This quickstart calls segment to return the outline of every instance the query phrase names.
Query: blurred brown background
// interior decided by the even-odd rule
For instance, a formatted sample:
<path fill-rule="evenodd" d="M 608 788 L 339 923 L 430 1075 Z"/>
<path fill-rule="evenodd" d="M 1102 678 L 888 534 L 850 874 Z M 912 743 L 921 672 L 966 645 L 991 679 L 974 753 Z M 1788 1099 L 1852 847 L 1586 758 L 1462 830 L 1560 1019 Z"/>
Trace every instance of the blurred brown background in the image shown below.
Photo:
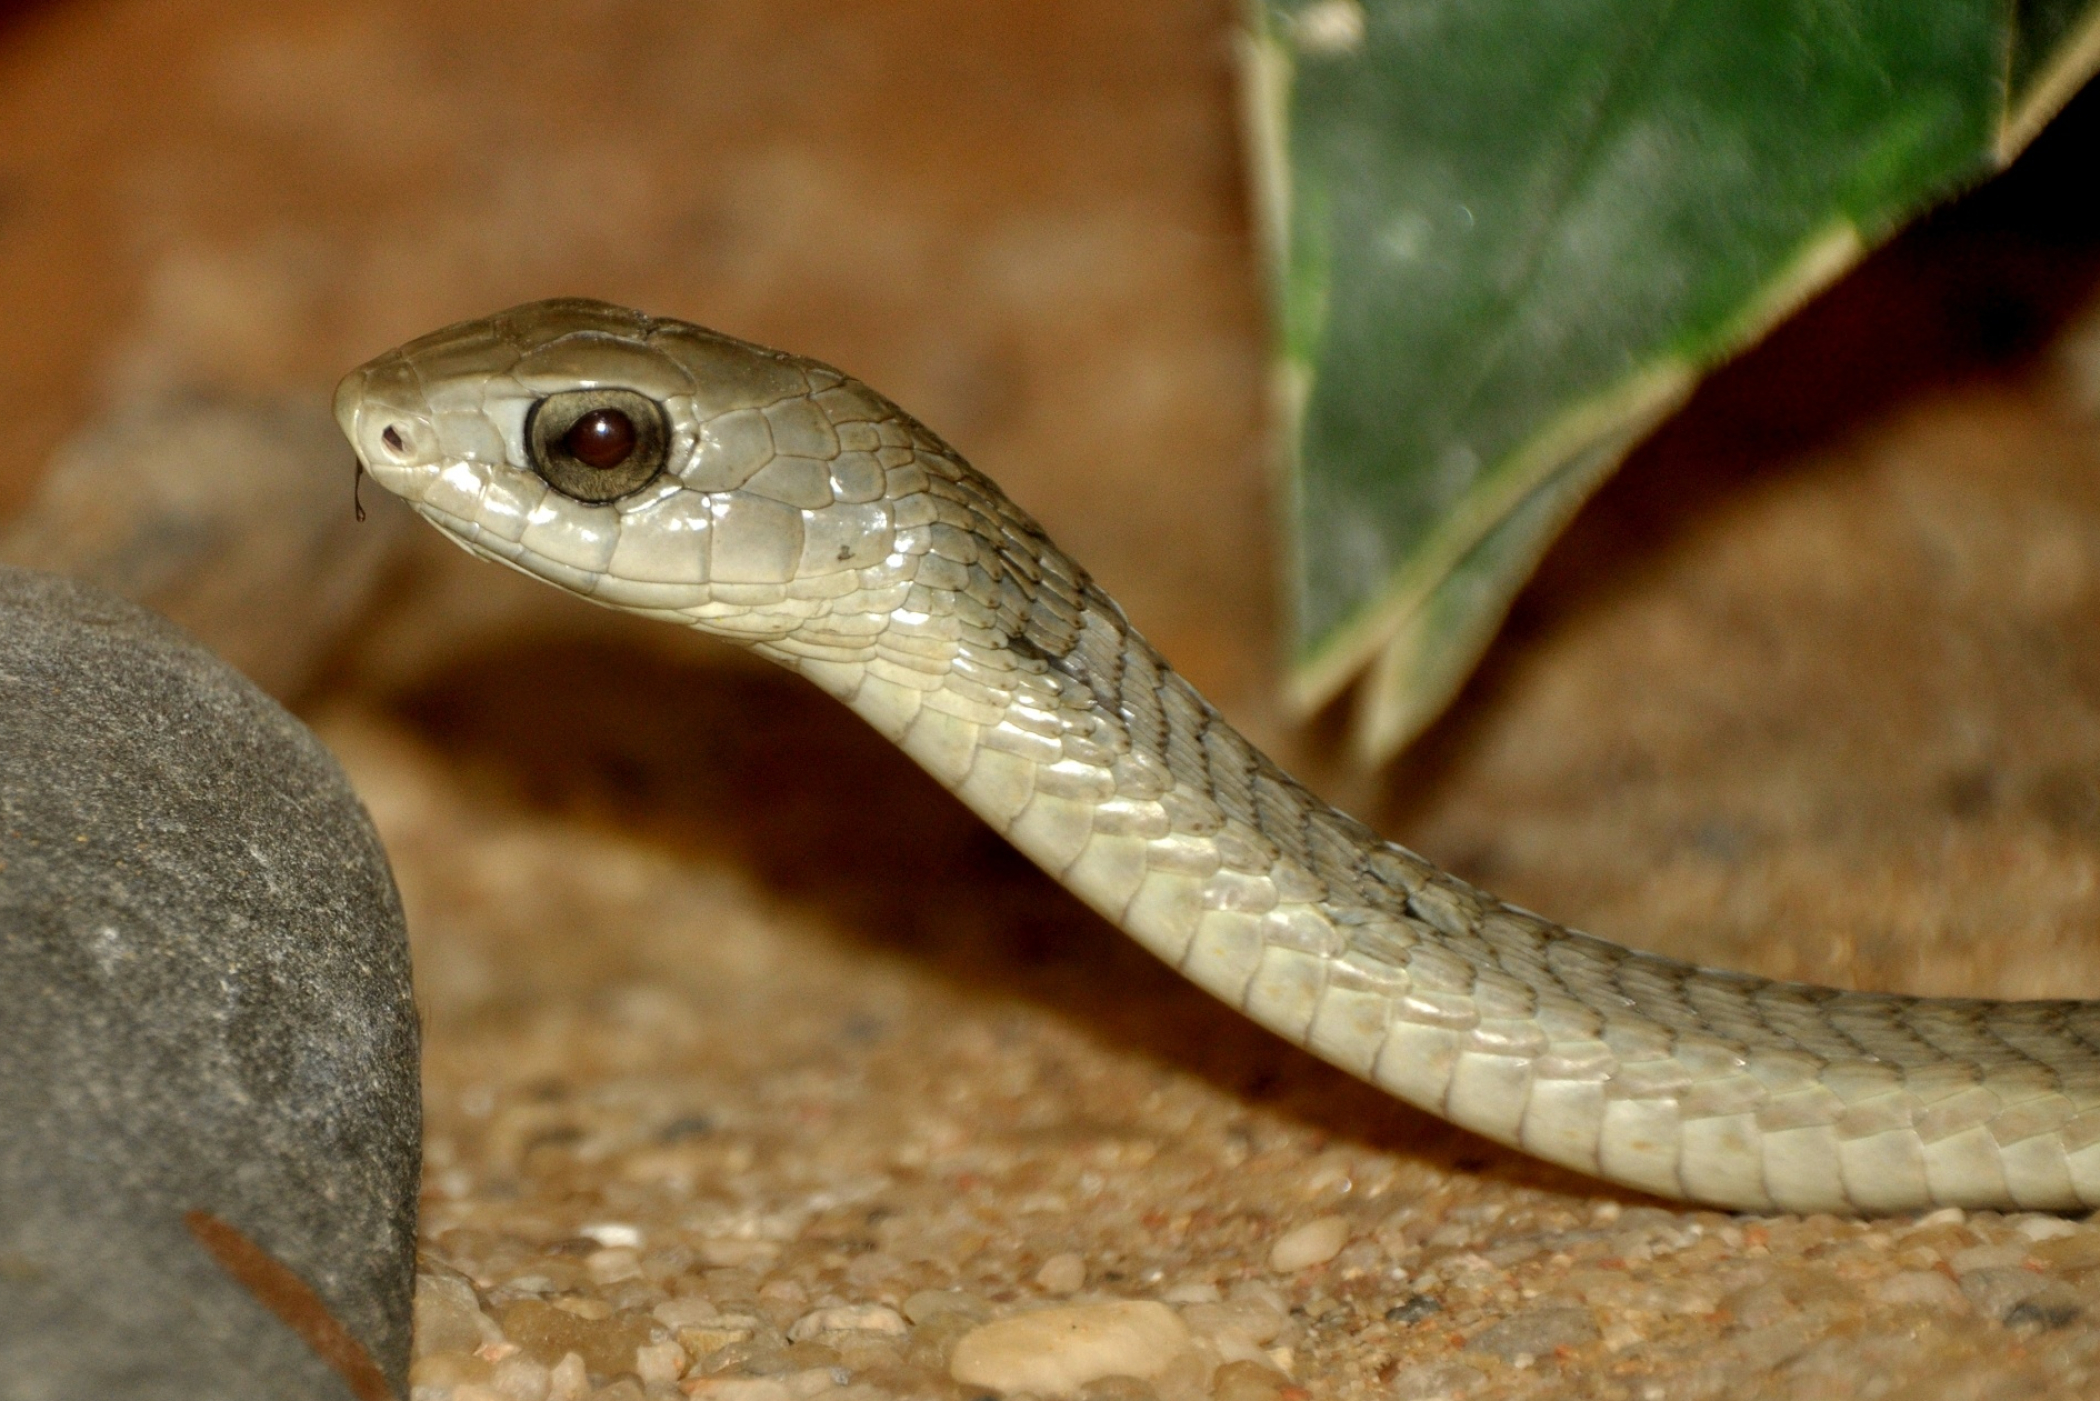
<path fill-rule="evenodd" d="M 106 418 L 185 397 L 321 399 L 346 367 L 435 325 L 549 294 L 604 296 L 825 358 L 867 379 L 932 424 L 1042 519 L 1226 713 L 1347 807 L 1517 901 L 1628 941 L 1766 973 L 1938 993 L 2100 995 L 2100 211 L 2100 103 L 2089 93 L 1998 183 L 1912 230 L 1699 394 L 1579 520 L 1450 717 L 1387 774 L 1345 772 L 1332 716 L 1298 729 L 1279 713 L 1262 311 L 1235 128 L 1232 3 L 1090 3 L 380 3 L 55 0 L 0 10 L 1 511 L 24 508 L 61 443 Z M 1177 985 L 1015 859 L 848 716 L 717 647 L 579 606 L 415 535 L 297 703 L 347 761 L 394 849 L 416 934 L 430 1038 L 432 1246 L 479 1280 L 500 1280 L 489 1240 L 553 1248 L 592 1212 L 691 1224 L 699 1197 L 765 1193 L 767 1154 L 860 1153 L 814 1171 L 924 1172 L 1012 1129 L 998 1171 L 976 1164 L 995 1213 L 1066 1170 L 1027 1133 L 1141 1135 L 1161 1119 L 1159 1074 L 1188 1099 L 1181 1190 L 1237 1202 L 1279 1228 L 1335 1193 L 1322 1154 L 1418 1169 L 1442 1201 L 1581 1202 L 1589 1190 L 1393 1108 Z M 1268 1228 L 1132 1244 L 1113 1214 L 991 1227 L 966 1251 L 936 1233 L 906 1265 L 1010 1296 L 1059 1250 L 1229 1279 Z M 757 1136 L 735 1191 L 697 1167 L 654 1179 L 585 1153 L 595 1119 L 547 1149 L 532 1134 L 610 1078 Z M 1304 1339 L 1300 1367 L 1342 1389 L 1423 1366 L 1384 1316 L 1382 1265 L 1359 1270 L 1362 1327 Z M 788 1131 L 760 1112 L 782 1066 L 853 1079 L 854 1127 Z M 961 1115 L 939 1096 L 991 1094 L 993 1045 L 1083 1068 Z M 1148 1158 L 1108 1176 L 1140 1197 L 1171 1177 Z M 1246 1123 L 1264 1124 L 1266 1175 L 1244 1168 Z M 1425 1230 L 1380 1247 L 1404 1271 Z"/>
<path fill-rule="evenodd" d="M 4 351 L 20 409 L 0 463 L 7 501 L 21 501 L 51 445 L 109 400 L 167 384 L 322 389 L 351 364 L 433 325 L 554 293 L 590 294 L 685 316 L 835 361 L 878 383 L 1006 477 L 1168 638 L 1201 636 L 1216 611 L 1264 619 L 1269 583 L 1253 417 L 1262 366 L 1235 142 L 1227 7 L 1213 4 L 1027 6 L 680 4 L 495 5 L 81 5 L 33 5 L 8 22 L 1 51 L 5 302 L 22 330 Z M 1227 693 L 1261 692 L 1262 644 L 1188 657 Z M 1185 471 L 1205 486 L 1200 509 L 1180 509 Z"/>

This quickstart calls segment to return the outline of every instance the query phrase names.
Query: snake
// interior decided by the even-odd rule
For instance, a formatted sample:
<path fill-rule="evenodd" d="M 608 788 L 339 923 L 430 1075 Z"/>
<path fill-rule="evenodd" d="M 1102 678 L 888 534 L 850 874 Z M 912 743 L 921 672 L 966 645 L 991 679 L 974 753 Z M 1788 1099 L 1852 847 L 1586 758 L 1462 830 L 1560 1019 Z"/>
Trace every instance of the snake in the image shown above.
<path fill-rule="evenodd" d="M 362 470 L 463 548 L 598 604 L 724 637 L 792 670 L 849 706 L 1051 876 L 1193 982 L 1280 1036 L 1417 1107 L 1499 1143 L 1624 1188 L 1736 1211 L 1881 1215 L 1946 1207 L 2061 1211 L 2100 1206 L 2100 1001 L 1931 998 L 1842 990 L 1699 967 L 1580 933 L 1493 897 L 1322 801 L 1248 741 L 1132 627 L 1120 606 L 1020 507 L 932 431 L 861 381 L 816 361 L 599 301 L 558 298 L 443 328 L 378 356 L 342 379 L 333 404 Z"/>

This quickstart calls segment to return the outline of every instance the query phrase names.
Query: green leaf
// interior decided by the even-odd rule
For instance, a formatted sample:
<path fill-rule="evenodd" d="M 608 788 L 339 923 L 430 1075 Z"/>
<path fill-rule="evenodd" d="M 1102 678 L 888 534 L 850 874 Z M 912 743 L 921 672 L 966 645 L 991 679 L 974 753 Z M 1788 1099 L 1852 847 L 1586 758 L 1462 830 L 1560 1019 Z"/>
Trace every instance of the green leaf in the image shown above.
<path fill-rule="evenodd" d="M 1252 144 L 1275 285 L 1280 420 L 1288 458 L 1296 639 L 1289 696 L 1301 712 L 1323 704 L 1368 666 L 1355 738 L 1361 754 L 1385 758 L 1430 722 L 1463 682 L 1542 553 L 1587 496 L 1714 364 L 1749 343 L 1923 208 L 2004 164 L 2100 64 L 2099 0 L 1256 0 L 1247 52 Z"/>

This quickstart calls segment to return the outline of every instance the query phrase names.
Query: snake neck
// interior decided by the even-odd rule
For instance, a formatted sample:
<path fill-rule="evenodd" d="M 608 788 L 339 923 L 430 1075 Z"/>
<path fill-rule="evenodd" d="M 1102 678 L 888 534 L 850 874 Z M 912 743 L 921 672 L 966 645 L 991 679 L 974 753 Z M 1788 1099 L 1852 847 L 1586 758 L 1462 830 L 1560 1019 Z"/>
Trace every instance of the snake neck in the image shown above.
<path fill-rule="evenodd" d="M 1702 970 L 1565 929 L 1477 890 L 1321 801 L 1245 740 L 1129 624 L 1118 605 L 989 482 L 945 451 L 931 456 L 925 502 L 900 504 L 900 519 L 928 527 L 899 539 L 917 558 L 913 577 L 856 652 L 767 649 L 845 701 L 1054 877 L 1193 981 L 1287 1039 L 1431 1112 L 1550 1161 L 1656 1193 L 1749 1210 L 1897 1211 L 1936 1203 L 2057 1209 L 2100 1203 L 2100 1020 L 2084 1005 L 1959 1003 L 1848 993 Z"/>

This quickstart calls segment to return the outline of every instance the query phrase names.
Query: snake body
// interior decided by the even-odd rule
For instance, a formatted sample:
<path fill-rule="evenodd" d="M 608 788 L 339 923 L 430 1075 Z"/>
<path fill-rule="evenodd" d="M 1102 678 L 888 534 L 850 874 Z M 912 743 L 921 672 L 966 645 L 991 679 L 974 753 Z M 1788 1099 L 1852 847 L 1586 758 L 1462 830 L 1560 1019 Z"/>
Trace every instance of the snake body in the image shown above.
<path fill-rule="evenodd" d="M 1324 803 L 1247 742 L 1130 626 L 1119 606 L 1026 514 L 931 432 L 867 386 L 821 364 L 600 302 L 537 302 L 436 332 L 369 362 L 338 388 L 336 413 L 366 470 L 462 546 L 599 603 L 728 637 L 796 671 L 853 708 L 1055 878 L 1183 974 L 1273 1031 L 1423 1109 L 1540 1158 L 1648 1192 L 1736 1209 L 1884 1213 L 1934 1206 L 2054 1209 L 2100 1206 L 2100 1004 L 1930 999 L 1842 991 L 1715 971 L 1625 949 L 1500 902 Z"/>

